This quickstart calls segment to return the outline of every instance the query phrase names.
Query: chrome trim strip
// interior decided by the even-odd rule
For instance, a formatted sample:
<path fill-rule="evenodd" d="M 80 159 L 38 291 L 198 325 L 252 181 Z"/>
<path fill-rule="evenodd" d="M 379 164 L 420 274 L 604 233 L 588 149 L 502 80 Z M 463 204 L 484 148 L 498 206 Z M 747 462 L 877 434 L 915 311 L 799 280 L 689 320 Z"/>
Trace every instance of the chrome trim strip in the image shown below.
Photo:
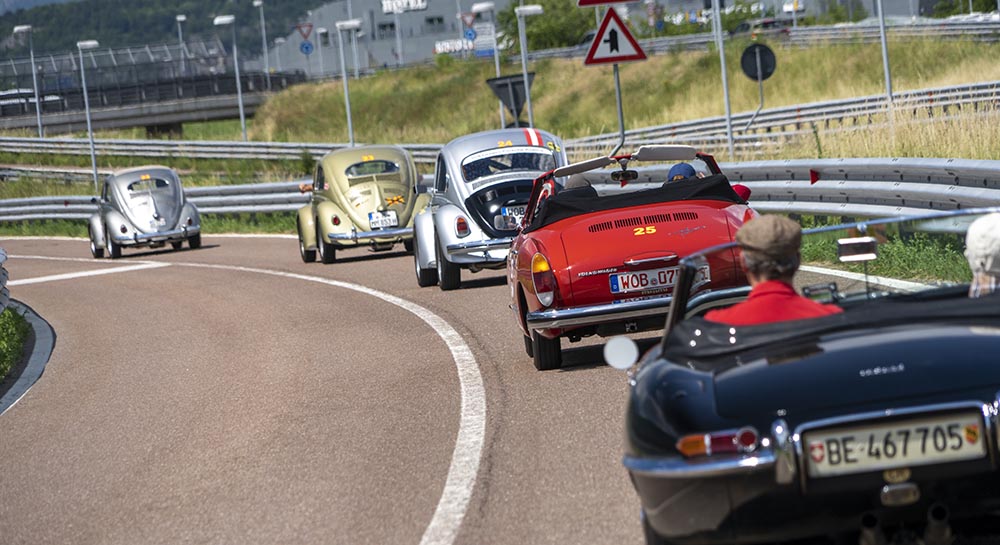
<path fill-rule="evenodd" d="M 771 428 L 771 439 L 773 443 L 772 447 L 775 453 L 775 479 L 778 484 L 790 484 L 794 482 L 797 472 L 797 463 L 793 445 L 791 431 L 786 421 L 782 419 L 778 419 L 773 422 Z"/>
<path fill-rule="evenodd" d="M 124 245 L 151 242 L 167 241 L 173 238 L 182 237 L 186 237 L 200 233 L 200 226 L 193 226 L 189 228 L 185 226 L 179 229 L 175 229 L 168 231 L 163 231 L 155 233 L 135 233 L 131 236 L 117 234 L 111 235 L 115 242 Z"/>
<path fill-rule="evenodd" d="M 354 241 L 384 238 L 394 238 L 413 235 L 413 227 L 402 227 L 404 228 L 382 229 L 369 231 L 359 233 L 353 229 L 351 233 L 329 233 L 328 236 L 331 242 L 336 241 Z"/>
<path fill-rule="evenodd" d="M 990 411 L 991 405 L 978 401 L 962 401 L 956 402 L 889 409 L 828 418 L 801 423 L 796 427 L 791 439 L 794 445 L 800 477 L 801 490 L 806 493 L 808 477 L 802 442 L 802 434 L 813 430 L 870 421 L 876 422 L 888 418 L 903 417 L 926 414 L 964 410 L 974 410 L 980 412 L 984 415 L 984 423 L 988 436 L 996 436 L 996 426 L 987 415 Z M 987 456 L 995 468 L 994 453 L 995 447 L 987 441 Z"/>
<path fill-rule="evenodd" d="M 665 316 L 672 300 L 671 296 L 663 296 L 650 299 L 595 305 L 565 309 L 553 309 L 541 311 L 534 311 L 526 313 L 526 324 L 529 330 L 553 329 L 571 326 L 593 325 L 614 322 L 634 318 L 638 318 L 659 315 Z"/>
<path fill-rule="evenodd" d="M 679 457 L 646 458 L 627 455 L 623 457 L 623 465 L 634 475 L 670 479 L 686 479 L 718 477 L 737 474 L 745 474 L 750 472 L 769 469 L 775 465 L 775 454 L 769 449 L 763 449 L 752 454 L 742 455 L 730 455 L 723 457 L 719 456 L 701 459 L 689 460 Z"/>
<path fill-rule="evenodd" d="M 669 255 L 649 258 L 643 259 L 630 259 L 625 261 L 624 264 L 631 266 L 649 263 L 658 262 L 669 262 L 678 259 L 678 254 L 671 254 Z"/>
<path fill-rule="evenodd" d="M 448 245 L 446 249 L 449 254 L 464 254 L 509 248 L 514 240 L 513 237 L 500 238 L 485 240 L 468 242 Z"/>

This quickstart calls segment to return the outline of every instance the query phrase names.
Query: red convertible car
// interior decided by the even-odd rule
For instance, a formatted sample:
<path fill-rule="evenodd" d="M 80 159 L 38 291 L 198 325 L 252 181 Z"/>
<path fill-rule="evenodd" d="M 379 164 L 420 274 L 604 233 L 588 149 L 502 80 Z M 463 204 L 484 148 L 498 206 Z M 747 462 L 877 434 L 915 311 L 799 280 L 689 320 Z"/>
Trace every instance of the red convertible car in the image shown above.
<path fill-rule="evenodd" d="M 590 335 L 605 336 L 663 328 L 680 259 L 702 248 L 732 241 L 738 227 L 758 214 L 747 205 L 745 186 L 735 191 L 712 157 L 687 146 L 642 146 L 634 154 L 594 159 L 558 168 L 536 179 L 518 234 L 511 246 L 507 266 L 513 311 L 523 334 L 526 350 L 538 370 L 558 369 L 562 364 L 561 337 L 575 343 Z M 746 281 L 735 252 L 705 264 L 696 283 L 699 291 L 744 285 Z M 664 162 L 687 162 L 681 170 L 689 175 L 668 177 Z M 661 162 L 641 173 L 628 167 L 635 162 Z"/>

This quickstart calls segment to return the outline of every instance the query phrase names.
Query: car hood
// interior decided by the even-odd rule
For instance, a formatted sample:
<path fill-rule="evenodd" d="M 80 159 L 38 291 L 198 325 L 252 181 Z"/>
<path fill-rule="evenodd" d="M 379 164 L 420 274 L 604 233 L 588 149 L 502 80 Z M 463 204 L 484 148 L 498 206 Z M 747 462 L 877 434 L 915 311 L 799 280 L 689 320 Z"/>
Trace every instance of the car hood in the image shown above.
<path fill-rule="evenodd" d="M 667 294 L 672 289 L 647 276 L 659 285 L 648 285 L 638 291 L 620 291 L 631 288 L 622 285 L 612 288 L 612 275 L 618 280 L 621 274 L 677 267 L 679 259 L 695 251 L 712 245 L 730 242 L 735 231 L 731 215 L 725 210 L 729 203 L 718 201 L 684 201 L 676 204 L 646 205 L 592 213 L 565 219 L 545 227 L 558 233 L 565 253 L 571 297 L 563 297 L 575 306 L 605 303 L 610 301 Z M 712 264 L 711 276 L 713 284 L 731 285 L 737 272 L 734 262 Z M 671 282 L 670 277 L 661 277 Z"/>
<path fill-rule="evenodd" d="M 383 211 L 392 210 L 396 211 L 400 226 L 407 225 L 414 205 L 415 197 L 412 190 L 403 180 L 401 173 L 393 173 L 353 178 L 351 186 L 343 197 L 345 210 L 355 226 L 364 231 L 370 230 L 368 213 L 375 211 Z"/>
<path fill-rule="evenodd" d="M 766 353 L 751 357 L 743 363 L 716 372 L 714 378 L 716 404 L 720 416 L 739 419 L 762 414 L 787 414 L 790 421 L 800 420 L 802 415 L 813 415 L 840 408 L 859 408 L 887 403 L 905 405 L 910 398 L 923 400 L 967 390 L 1000 386 L 1000 368 L 995 357 L 1000 341 L 1000 328 L 934 324 L 926 327 L 903 326 L 873 330 L 863 334 L 855 332 L 840 333 L 816 342 L 803 342 L 767 348 Z"/>

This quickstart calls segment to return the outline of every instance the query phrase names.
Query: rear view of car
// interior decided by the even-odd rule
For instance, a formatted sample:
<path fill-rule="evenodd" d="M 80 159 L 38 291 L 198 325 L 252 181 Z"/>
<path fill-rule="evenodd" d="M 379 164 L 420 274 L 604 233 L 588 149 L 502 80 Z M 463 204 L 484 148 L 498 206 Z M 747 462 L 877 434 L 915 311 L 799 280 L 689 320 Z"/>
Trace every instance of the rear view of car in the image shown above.
<path fill-rule="evenodd" d="M 100 199 L 93 199 L 98 205 L 98 211 L 89 218 L 88 230 L 92 255 L 96 258 L 104 257 L 105 253 L 111 258 L 120 258 L 123 248 L 149 247 L 158 248 L 170 243 L 174 249 L 180 249 L 186 240 L 193 249 L 201 246 L 199 213 L 195 205 L 186 201 L 179 177 L 173 169 L 161 166 L 143 166 L 115 172 L 103 184 Z"/>

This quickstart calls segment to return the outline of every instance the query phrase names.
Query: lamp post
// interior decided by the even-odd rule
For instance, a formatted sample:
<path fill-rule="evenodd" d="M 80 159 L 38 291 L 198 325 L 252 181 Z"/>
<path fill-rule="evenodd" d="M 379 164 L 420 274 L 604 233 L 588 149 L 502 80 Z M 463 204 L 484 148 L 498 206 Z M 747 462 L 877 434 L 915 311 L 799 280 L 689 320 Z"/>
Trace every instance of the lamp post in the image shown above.
<path fill-rule="evenodd" d="M 265 72 L 266 84 L 269 92 L 271 89 L 271 81 L 269 61 L 267 53 L 267 42 L 266 25 L 264 13 L 264 0 L 253 0 L 253 6 L 259 8 L 260 18 L 260 24 L 262 40 L 262 49 L 265 65 Z"/>
<path fill-rule="evenodd" d="M 402 67 L 403 63 L 403 56 L 401 30 L 400 15 L 403 11 L 401 7 L 398 7 L 393 10 L 395 34 L 397 58 L 397 67 Z"/>
<path fill-rule="evenodd" d="M 359 79 L 359 62 L 357 42 L 357 31 L 361 28 L 360 24 L 362 20 L 353 18 L 352 9 L 353 0 L 348 0 L 347 5 L 348 17 L 348 21 L 358 21 L 358 25 L 352 28 L 351 39 L 352 51 L 354 66 L 354 78 Z"/>
<path fill-rule="evenodd" d="M 85 114 L 88 134 L 92 168 L 93 180 L 95 189 L 95 193 L 99 193 L 95 146 L 89 104 L 89 100 L 85 74 L 85 68 L 83 56 L 83 51 L 93 49 L 99 47 L 99 42 L 95 40 L 77 41 L 77 45 L 79 54 L 81 78 L 81 82 L 85 105 Z"/>
<path fill-rule="evenodd" d="M 282 72 L 281 55 L 281 47 L 287 40 L 283 37 L 279 37 L 274 39 L 276 59 L 277 69 L 278 74 Z"/>
<path fill-rule="evenodd" d="M 14 35 L 24 33 L 28 33 L 29 49 L 29 54 L 32 70 L 33 90 L 35 101 L 36 116 L 38 135 L 39 138 L 44 137 L 41 116 L 41 104 L 39 96 L 39 89 L 37 79 L 37 68 L 35 62 L 33 50 L 32 25 L 16 25 L 13 30 Z"/>
<path fill-rule="evenodd" d="M 231 15 L 219 15 L 214 18 L 213 25 L 218 27 L 223 26 L 230 26 L 232 30 L 232 39 L 233 61 L 236 80 L 238 104 L 239 115 L 241 124 L 242 137 L 243 141 L 247 141 L 247 133 L 241 85 L 235 27 L 235 16 Z"/>
<path fill-rule="evenodd" d="M 182 23 L 186 22 L 186 15 L 182 14 L 178 14 L 175 18 L 177 25 L 178 41 L 180 50 L 179 55 L 181 59 L 181 75 L 184 75 L 186 71 L 185 46 L 183 38 Z"/>
<path fill-rule="evenodd" d="M 530 86 L 527 73 L 527 61 L 526 52 L 527 42 L 525 28 L 524 17 L 543 14 L 543 9 L 541 5 L 533 4 L 515 7 L 515 12 L 518 22 L 519 42 L 521 53 L 521 58 L 523 82 L 525 89 L 525 93 L 529 127 L 534 127 L 533 120 L 533 114 L 530 90 Z"/>
<path fill-rule="evenodd" d="M 354 147 L 354 137 L 349 96 L 348 79 L 346 72 L 346 65 L 344 51 L 344 46 L 342 36 L 342 31 L 350 31 L 353 35 L 361 26 L 361 19 L 350 19 L 336 22 L 341 70 L 341 78 L 343 82 L 345 102 L 346 116 L 350 146 Z"/>
<path fill-rule="evenodd" d="M 320 78 L 322 78 L 325 72 L 323 53 L 323 38 L 325 35 L 328 36 L 328 29 L 324 27 L 320 27 L 316 29 L 317 35 L 317 49 L 319 56 L 319 68 Z"/>
<path fill-rule="evenodd" d="M 480 2 L 472 5 L 471 9 L 472 13 L 477 14 L 487 12 L 491 13 L 490 21 L 493 26 L 492 39 L 492 45 L 494 57 L 495 71 L 496 77 L 500 78 L 500 64 L 498 48 L 496 37 L 495 10 L 495 2 Z M 501 125 L 501 129 L 506 126 L 504 107 L 503 102 L 498 100 Z"/>

